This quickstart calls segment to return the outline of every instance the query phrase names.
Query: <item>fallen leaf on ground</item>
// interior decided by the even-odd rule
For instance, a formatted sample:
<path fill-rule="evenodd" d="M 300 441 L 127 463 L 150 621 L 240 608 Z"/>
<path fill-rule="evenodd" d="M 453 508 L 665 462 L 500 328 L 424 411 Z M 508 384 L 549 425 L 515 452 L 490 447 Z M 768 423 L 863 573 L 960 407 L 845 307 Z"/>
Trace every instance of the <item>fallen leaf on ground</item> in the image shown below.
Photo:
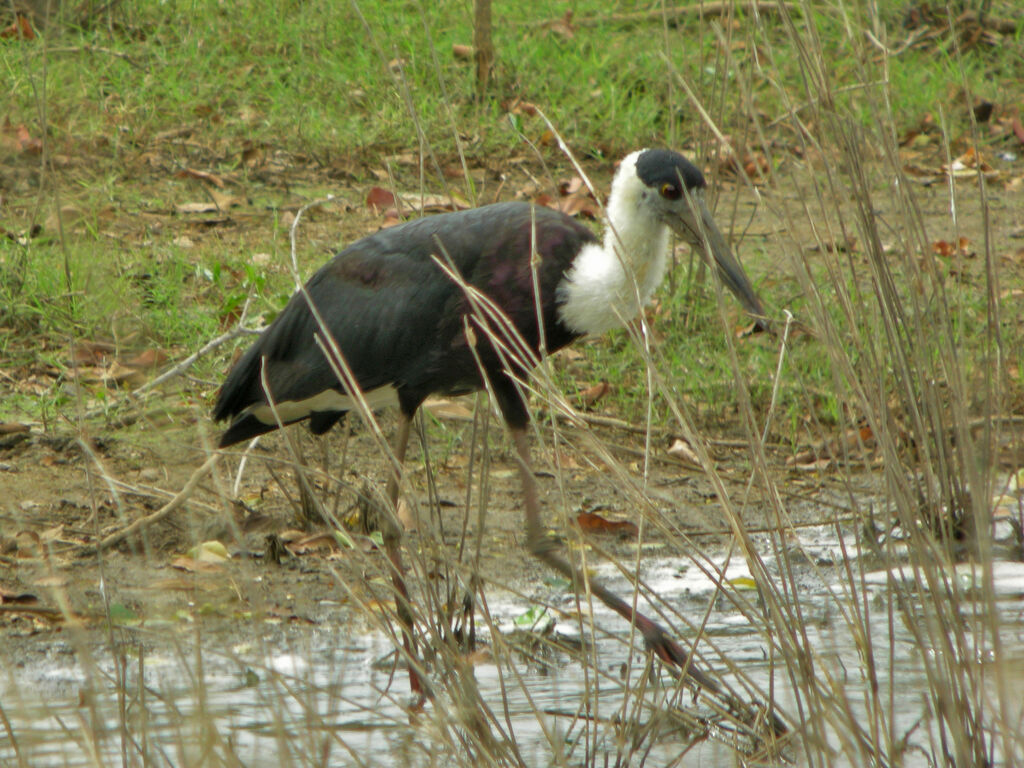
<path fill-rule="evenodd" d="M 815 471 L 823 469 L 829 465 L 833 458 L 839 458 L 850 452 L 859 452 L 862 447 L 866 449 L 872 448 L 875 442 L 872 429 L 868 426 L 848 430 L 842 437 L 826 441 L 820 445 L 810 448 L 790 457 L 786 461 L 787 466 L 803 471 Z"/>
<path fill-rule="evenodd" d="M 118 361 L 114 361 L 107 370 L 103 378 L 107 382 L 119 386 L 138 387 L 145 383 L 147 377 L 145 373 L 137 368 L 128 367 Z"/>
<path fill-rule="evenodd" d="M 186 214 L 193 214 L 213 212 L 218 212 L 218 207 L 212 202 L 190 202 L 186 203 L 178 204 L 174 207 L 179 213 Z"/>
<path fill-rule="evenodd" d="M 377 213 L 396 206 L 396 199 L 393 193 L 379 186 L 374 186 L 369 191 L 366 198 L 366 205 Z"/>
<path fill-rule="evenodd" d="M 296 555 L 302 555 L 311 553 L 320 550 L 334 550 L 338 548 L 339 544 L 337 539 L 333 531 L 324 531 L 312 534 L 291 542 L 287 544 L 288 550 Z"/>
<path fill-rule="evenodd" d="M 932 245 L 933 252 L 942 257 L 950 258 L 956 255 L 966 258 L 973 258 L 976 254 L 970 249 L 970 242 L 968 238 L 961 236 L 955 244 L 951 242 L 943 240 L 935 241 Z"/>
<path fill-rule="evenodd" d="M 192 548 L 186 553 L 186 557 L 199 562 L 216 563 L 224 563 L 231 557 L 224 544 L 215 540 L 211 540 L 202 543 Z"/>
<path fill-rule="evenodd" d="M 614 533 L 625 536 L 637 536 L 640 530 L 634 523 L 627 521 L 610 521 L 597 514 L 588 512 L 582 512 L 577 515 L 576 521 L 582 530 L 591 532 Z"/>
<path fill-rule="evenodd" d="M 174 174 L 176 178 L 191 178 L 210 183 L 221 189 L 226 185 L 222 178 L 212 173 L 190 168 L 183 168 Z"/>
<path fill-rule="evenodd" d="M 520 115 L 535 116 L 538 112 L 537 106 L 530 102 L 515 98 L 501 103 L 501 107 L 509 114 Z"/>
<path fill-rule="evenodd" d="M 576 29 L 572 22 L 574 14 L 573 9 L 568 9 L 563 16 L 543 24 L 542 27 L 546 28 L 554 35 L 567 40 L 574 38 Z"/>
<path fill-rule="evenodd" d="M 555 450 L 552 454 L 552 462 L 558 467 L 563 470 L 575 470 L 581 468 L 579 463 L 573 455 L 564 451 Z"/>
<path fill-rule="evenodd" d="M 584 189 L 584 186 L 582 178 L 578 176 L 574 176 L 568 179 L 563 179 L 558 182 L 558 187 L 560 195 L 564 197 L 578 193 L 580 190 Z"/>
<path fill-rule="evenodd" d="M 591 407 L 595 404 L 611 391 L 611 385 L 606 381 L 602 381 L 594 385 L 585 389 L 578 394 L 581 402 L 584 407 Z"/>
<path fill-rule="evenodd" d="M 430 398 L 423 405 L 431 414 L 440 419 L 444 419 L 460 421 L 473 421 L 473 411 L 464 404 L 456 401 L 440 398 Z"/>
<path fill-rule="evenodd" d="M 941 168 L 943 172 L 955 178 L 973 178 L 979 171 L 987 178 L 995 178 L 1000 173 L 994 169 L 974 147 L 969 147 L 965 152 L 948 164 L 943 164 Z"/>
<path fill-rule="evenodd" d="M 179 556 L 171 561 L 170 565 L 173 568 L 193 573 L 219 573 L 223 571 L 223 567 L 218 563 L 195 560 L 186 556 Z"/>
<path fill-rule="evenodd" d="M 18 13 L 15 17 L 15 22 L 0 31 L 0 39 L 12 39 L 19 38 L 25 40 L 32 40 L 36 37 L 30 21 L 24 14 Z"/>
<path fill-rule="evenodd" d="M 142 351 L 138 355 L 123 361 L 124 365 L 131 368 L 153 368 L 165 364 L 169 358 L 167 352 L 158 348 L 153 348 Z"/>
<path fill-rule="evenodd" d="M 115 352 L 115 345 L 107 342 L 91 341 L 82 341 L 72 345 L 71 356 L 72 362 L 77 365 L 99 365 L 104 363 L 108 357 Z"/>
<path fill-rule="evenodd" d="M 418 520 L 410 504 L 404 498 L 400 498 L 396 506 L 396 515 L 406 532 L 418 530 Z"/>
<path fill-rule="evenodd" d="M 696 465 L 700 465 L 700 460 L 688 442 L 681 438 L 676 438 L 671 446 L 667 451 L 669 455 L 674 457 Z"/>
<path fill-rule="evenodd" d="M 42 153 L 42 140 L 31 136 L 27 128 L 24 124 L 20 124 L 17 128 L 17 133 L 19 142 L 23 151 L 28 154 L 37 155 Z"/>
<path fill-rule="evenodd" d="M 242 201 L 237 197 L 219 192 L 213 188 L 207 191 L 212 199 L 210 201 L 198 202 L 189 202 L 175 205 L 177 213 L 186 214 L 213 213 L 227 211 L 229 208 L 241 205 Z"/>

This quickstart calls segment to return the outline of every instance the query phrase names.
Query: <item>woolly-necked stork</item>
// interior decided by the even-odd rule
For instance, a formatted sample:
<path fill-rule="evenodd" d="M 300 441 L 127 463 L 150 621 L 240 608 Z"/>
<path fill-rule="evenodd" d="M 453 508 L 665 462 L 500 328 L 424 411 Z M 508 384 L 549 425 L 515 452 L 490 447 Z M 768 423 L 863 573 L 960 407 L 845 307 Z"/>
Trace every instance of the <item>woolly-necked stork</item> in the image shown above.
<path fill-rule="evenodd" d="M 308 304 L 312 301 L 371 409 L 397 403 L 400 414 L 393 450 L 401 467 L 414 414 L 429 395 L 467 393 L 488 384 L 508 425 L 518 455 L 529 550 L 549 566 L 580 583 L 579 576 L 543 533 L 536 482 L 530 467 L 527 436 L 528 408 L 517 382 L 525 363 L 511 363 L 492 336 L 466 333 L 467 324 L 479 323 L 470 294 L 474 288 L 502 311 L 531 349 L 554 351 L 583 336 L 603 332 L 634 319 L 664 277 L 670 229 L 716 264 L 722 280 L 752 316 L 763 319 L 765 311 L 705 205 L 705 180 L 700 170 L 678 153 L 661 149 L 645 149 L 626 156 L 612 180 L 603 240 L 564 213 L 518 201 L 422 218 L 369 235 L 344 249 L 313 276 L 233 368 L 221 390 L 214 409 L 215 420 L 232 420 L 219 442 L 222 448 L 307 418 L 314 434 L 324 433 L 354 405 L 315 337 L 324 335 Z M 664 629 L 600 585 L 591 583 L 591 592 L 639 629 L 649 647 L 663 660 L 687 671 L 695 683 L 718 690 L 709 678 L 689 664 L 688 656 Z M 413 652 L 407 590 L 403 580 L 398 536 L 386 537 L 407 651 Z M 392 508 L 398 498 L 398 477 L 393 476 L 387 487 Z M 423 681 L 413 672 L 412 688 L 423 693 Z M 440 268 L 444 262 L 460 279 Z"/>

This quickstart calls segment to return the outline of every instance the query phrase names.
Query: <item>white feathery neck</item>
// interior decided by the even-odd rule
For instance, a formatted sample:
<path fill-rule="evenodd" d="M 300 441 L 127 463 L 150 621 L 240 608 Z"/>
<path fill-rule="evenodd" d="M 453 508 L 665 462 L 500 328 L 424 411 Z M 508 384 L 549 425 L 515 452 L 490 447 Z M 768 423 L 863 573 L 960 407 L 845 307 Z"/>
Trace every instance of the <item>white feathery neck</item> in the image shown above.
<path fill-rule="evenodd" d="M 623 159 L 614 177 L 607 206 L 604 236 L 601 244 L 588 244 L 578 254 L 559 289 L 561 321 L 573 331 L 583 334 L 598 334 L 622 325 L 638 315 L 662 280 L 667 265 L 668 227 L 657 216 L 647 196 L 658 193 L 646 187 L 637 175 L 636 162 L 644 150 L 638 150 Z"/>

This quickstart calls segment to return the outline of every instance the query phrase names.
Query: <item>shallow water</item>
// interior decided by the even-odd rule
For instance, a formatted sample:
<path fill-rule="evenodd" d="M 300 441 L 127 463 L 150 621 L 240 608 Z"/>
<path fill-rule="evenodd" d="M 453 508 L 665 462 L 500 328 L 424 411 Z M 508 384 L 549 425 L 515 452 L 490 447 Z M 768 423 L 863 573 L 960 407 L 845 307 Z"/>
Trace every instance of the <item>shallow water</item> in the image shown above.
<path fill-rule="evenodd" d="M 628 644 L 628 626 L 601 606 L 593 606 L 597 642 L 587 666 L 550 647 L 532 660 L 519 650 L 480 659 L 453 681 L 436 681 L 439 697 L 411 722 L 406 706 L 410 700 L 405 672 L 374 663 L 392 651 L 392 640 L 382 632 L 353 630 L 355 625 L 265 625 L 257 638 L 225 648 L 212 638 L 148 628 L 127 633 L 154 649 L 125 659 L 122 685 L 108 653 L 73 647 L 68 640 L 52 644 L 38 659 L 5 660 L 0 686 L 6 736 L 0 737 L 0 764 L 7 766 L 170 765 L 308 766 L 312 765 L 425 766 L 488 763 L 468 757 L 477 750 L 528 765 L 736 765 L 738 759 L 725 732 L 695 743 L 665 715 L 680 706 L 705 717 L 710 712 L 687 692 L 675 695 L 670 677 L 637 698 L 646 655 Z M 721 553 L 704 564 L 724 571 L 730 596 L 713 597 L 717 582 L 695 563 L 646 556 L 642 582 L 658 599 L 639 601 L 641 609 L 679 611 L 668 618 L 679 628 L 681 616 L 708 618 L 701 650 L 719 669 L 727 658 L 733 670 L 762 691 L 773 690 L 778 707 L 795 719 L 795 698 L 784 663 L 770 655 L 759 625 L 738 610 L 734 600 L 747 600 L 757 616 L 757 594 L 742 558 Z M 852 605 L 839 570 L 843 550 L 833 528 L 805 529 L 798 535 L 804 552 L 792 581 L 798 585 L 802 632 L 816 655 L 816 670 L 869 725 L 862 645 L 841 615 Z M 926 659 L 906 621 L 888 619 L 886 594 L 891 579 L 911 578 L 913 574 L 863 570 L 858 606 L 872 608 L 871 631 L 878 682 L 890 732 L 928 747 Z M 1013 693 L 1024 683 L 1024 563 L 999 563 L 992 574 L 1001 617 L 999 671 Z M 487 614 L 505 638 L 532 603 L 509 591 L 490 586 L 485 589 Z M 540 585 L 523 588 L 573 615 L 577 600 L 563 588 Z M 588 625 L 562 615 L 554 629 L 566 638 L 590 637 Z M 632 589 L 617 568 L 602 563 L 596 572 L 624 594 Z M 805 754 L 796 740 L 768 762 L 806 763 Z M 968 595 L 979 575 L 963 567 L 955 576 Z M 967 663 L 993 664 L 995 652 L 983 645 Z M 923 751 L 906 752 L 904 766 L 929 765 Z M 460 696 L 458 686 L 476 686 L 479 696 Z M 614 723 L 647 722 L 648 731 Z M 1018 760 L 1019 738 L 1007 748 Z M 772 557 L 765 557 L 769 574 L 775 576 Z M 762 552 L 772 551 L 768 540 L 758 542 Z"/>

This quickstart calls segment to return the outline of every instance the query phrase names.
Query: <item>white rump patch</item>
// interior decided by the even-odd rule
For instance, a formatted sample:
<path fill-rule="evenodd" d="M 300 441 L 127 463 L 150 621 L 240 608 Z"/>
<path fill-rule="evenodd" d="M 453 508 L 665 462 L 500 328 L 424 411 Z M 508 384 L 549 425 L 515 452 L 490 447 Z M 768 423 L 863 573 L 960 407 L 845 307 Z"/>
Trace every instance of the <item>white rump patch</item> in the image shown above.
<path fill-rule="evenodd" d="M 286 423 L 306 418 L 315 412 L 338 412 L 356 410 L 357 407 L 349 395 L 333 389 L 329 389 L 302 400 L 275 401 L 275 407 L 281 422 Z M 384 386 L 363 393 L 363 398 L 371 411 L 398 405 L 397 391 L 394 387 Z M 278 424 L 270 405 L 261 403 L 247 408 L 245 413 L 254 417 L 264 424 Z"/>

